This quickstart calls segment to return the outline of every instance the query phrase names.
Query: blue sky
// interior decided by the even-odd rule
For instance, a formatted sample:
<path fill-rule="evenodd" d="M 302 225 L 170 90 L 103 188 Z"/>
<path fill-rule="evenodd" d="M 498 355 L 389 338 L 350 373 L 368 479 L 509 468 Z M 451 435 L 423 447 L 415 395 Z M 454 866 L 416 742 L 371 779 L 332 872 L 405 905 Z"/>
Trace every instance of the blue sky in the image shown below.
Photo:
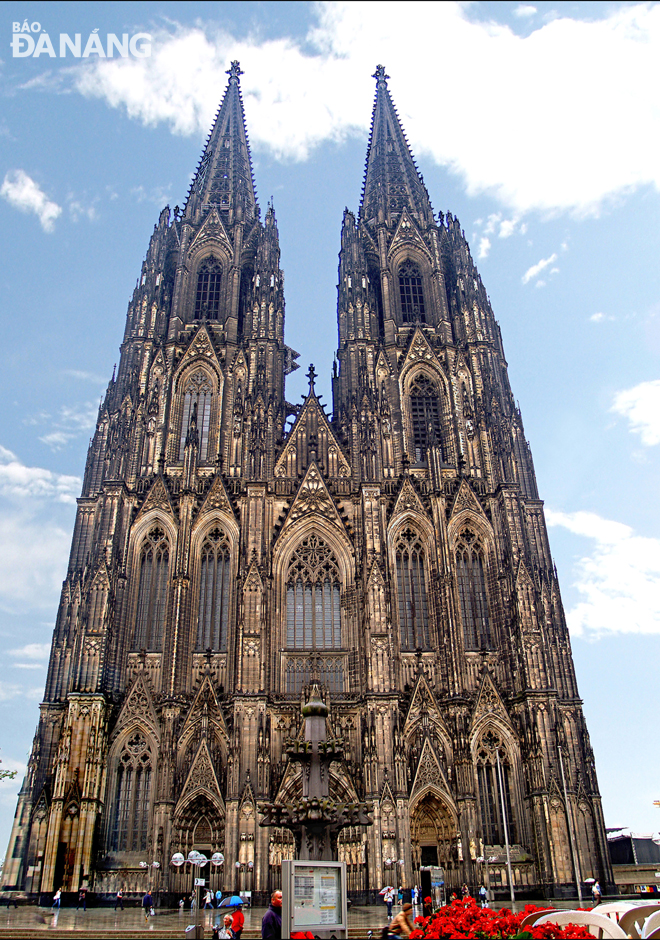
<path fill-rule="evenodd" d="M 183 202 L 203 141 L 226 84 L 225 68 L 238 57 L 261 207 L 273 196 L 279 226 L 285 282 L 287 343 L 300 352 L 304 368 L 287 379 L 287 399 L 295 402 L 306 388 L 305 367 L 313 360 L 328 405 L 336 326 L 337 255 L 343 208 L 358 209 L 377 63 L 386 64 L 393 95 L 435 208 L 459 216 L 501 326 L 514 395 L 519 401 L 532 451 L 571 630 L 578 680 L 595 754 L 607 824 L 649 833 L 659 830 L 660 758 L 655 744 L 660 623 L 660 505 L 657 497 L 660 444 L 660 110 L 657 93 L 660 64 L 660 5 L 619 3 L 164 3 L 6 3 L 0 21 L 0 222 L 3 238 L 0 459 L 0 745 L 3 765 L 23 773 L 38 717 L 48 653 L 89 437 L 121 343 L 126 309 L 159 210 Z M 83 50 L 90 36 L 150 34 L 150 56 L 12 56 L 13 24 L 26 18 L 46 32 L 58 54 L 60 34 L 80 35 Z M 0 786 L 0 847 L 7 843 L 19 780 Z"/>

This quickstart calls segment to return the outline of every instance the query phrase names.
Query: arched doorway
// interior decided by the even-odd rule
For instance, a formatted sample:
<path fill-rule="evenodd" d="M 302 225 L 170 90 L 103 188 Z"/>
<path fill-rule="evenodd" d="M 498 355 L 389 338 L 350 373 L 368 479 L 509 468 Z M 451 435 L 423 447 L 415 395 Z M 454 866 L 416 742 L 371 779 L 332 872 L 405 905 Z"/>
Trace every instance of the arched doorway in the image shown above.
<path fill-rule="evenodd" d="M 444 869 L 446 887 L 453 887 L 461 883 L 456 849 L 458 835 L 455 816 L 447 802 L 439 793 L 429 790 L 414 804 L 411 815 L 411 847 L 414 872 L 418 872 L 421 867 L 440 867 Z"/>
<path fill-rule="evenodd" d="M 181 852 L 186 859 L 191 851 L 196 850 L 203 853 L 208 858 L 215 852 L 224 852 L 225 832 L 224 834 L 225 820 L 222 810 L 208 794 L 199 793 L 196 797 L 177 809 L 173 819 L 170 853 Z M 192 889 L 194 877 L 198 875 L 205 878 L 213 891 L 223 887 L 224 870 L 215 868 L 209 864 L 200 871 L 187 864 L 170 872 L 170 891 L 188 895 Z"/>

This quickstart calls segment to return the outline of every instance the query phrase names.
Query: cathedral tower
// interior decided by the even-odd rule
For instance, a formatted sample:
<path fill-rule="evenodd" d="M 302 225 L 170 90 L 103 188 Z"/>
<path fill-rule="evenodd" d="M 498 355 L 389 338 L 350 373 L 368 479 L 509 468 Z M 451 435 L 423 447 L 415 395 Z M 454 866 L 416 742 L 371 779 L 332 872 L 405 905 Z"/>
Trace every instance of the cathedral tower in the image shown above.
<path fill-rule="evenodd" d="M 529 449 L 509 385 L 500 332 L 457 218 L 436 216 L 403 132 L 380 65 L 359 215 L 344 212 L 339 266 L 337 359 L 333 371 L 333 416 L 327 414 L 316 393 L 314 368 L 301 406 L 287 404 L 283 386 L 299 355 L 284 344 L 284 299 L 277 226 L 272 205 L 262 220 L 256 197 L 236 62 L 231 65 L 228 85 L 182 211 L 162 211 L 129 306 L 118 371 L 109 384 L 90 446 L 37 734 L 19 801 L 2 883 L 36 893 L 87 886 L 101 894 L 144 891 L 148 880 L 171 895 L 188 889 L 188 876 L 168 865 L 173 852 L 223 852 L 225 865 L 212 874 L 212 888 L 253 891 L 261 901 L 280 882 L 281 860 L 293 854 L 291 833 L 259 827 L 259 800 L 292 801 L 301 791 L 300 769 L 287 761 L 286 749 L 302 732 L 301 701 L 316 681 L 330 706 L 331 735 L 343 739 L 345 760 L 332 766 L 330 792 L 339 802 L 373 801 L 374 825 L 343 830 L 338 851 L 348 864 L 350 890 L 360 897 L 395 879 L 406 888 L 419 881 L 420 865 L 441 865 L 448 886 L 480 883 L 486 856 L 492 888 L 506 888 L 505 829 L 518 892 L 566 893 L 579 877 L 612 882 L 593 758 L 578 695 L 568 635 Z"/>

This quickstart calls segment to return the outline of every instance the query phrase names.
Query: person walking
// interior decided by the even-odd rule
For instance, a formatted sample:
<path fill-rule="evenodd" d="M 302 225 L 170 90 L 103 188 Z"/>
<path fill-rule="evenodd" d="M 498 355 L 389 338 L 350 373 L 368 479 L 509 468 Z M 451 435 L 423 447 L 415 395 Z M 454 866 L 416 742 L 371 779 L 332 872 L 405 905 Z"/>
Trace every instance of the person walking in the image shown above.
<path fill-rule="evenodd" d="M 86 912 L 86 905 L 87 887 L 84 886 L 80 888 L 79 892 L 77 910 L 79 910 L 82 903 L 83 912 Z"/>
<path fill-rule="evenodd" d="M 114 910 L 116 911 L 118 906 L 122 911 L 124 910 L 123 905 L 123 890 L 121 887 L 116 894 L 116 901 Z"/>
<path fill-rule="evenodd" d="M 146 922 L 149 922 L 153 901 L 150 888 L 148 888 L 142 900 L 142 905 Z"/>
<path fill-rule="evenodd" d="M 59 910 L 61 902 L 62 887 L 55 892 L 53 899 L 52 910 Z"/>
<path fill-rule="evenodd" d="M 262 940 L 281 940 L 282 918 L 282 890 L 277 890 L 272 893 L 270 904 L 262 920 L 261 934 Z"/>
<path fill-rule="evenodd" d="M 482 908 L 486 908 L 488 905 L 487 891 L 484 885 L 482 884 L 479 890 L 479 897 Z"/>
<path fill-rule="evenodd" d="M 242 908 L 242 905 L 238 905 L 233 912 L 232 923 L 232 935 L 236 940 L 240 940 L 242 933 L 245 920 Z"/>
<path fill-rule="evenodd" d="M 387 906 L 387 915 L 389 921 L 392 917 L 392 907 L 395 895 L 393 887 L 389 886 L 385 889 L 383 894 L 383 898 Z"/>
<path fill-rule="evenodd" d="M 594 907 L 600 904 L 602 900 L 602 893 L 600 885 L 597 880 L 592 887 L 592 896 Z"/>

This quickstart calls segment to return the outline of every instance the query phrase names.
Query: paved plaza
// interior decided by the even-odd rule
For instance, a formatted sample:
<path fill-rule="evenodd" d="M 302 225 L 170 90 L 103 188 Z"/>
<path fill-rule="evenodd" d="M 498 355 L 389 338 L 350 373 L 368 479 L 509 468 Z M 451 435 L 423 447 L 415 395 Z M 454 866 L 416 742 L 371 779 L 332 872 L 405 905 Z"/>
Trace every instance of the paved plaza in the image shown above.
<path fill-rule="evenodd" d="M 146 921 L 141 908 L 131 907 L 115 912 L 112 907 L 91 907 L 85 912 L 68 907 L 54 913 L 48 908 L 27 905 L 17 908 L 0 908 L 0 938 L 19 940 L 42 936 L 46 933 L 56 933 L 60 936 L 75 936 L 77 940 L 96 938 L 124 940 L 153 933 L 163 938 L 177 938 L 192 937 L 191 933 L 186 934 L 186 928 L 195 921 L 189 909 L 184 911 L 157 909 L 155 915 Z M 376 906 L 350 908 L 348 916 L 350 937 L 366 937 L 371 929 L 377 938 L 387 921 L 385 904 Z M 266 908 L 257 907 L 244 910 L 245 920 L 243 940 L 260 937 L 261 921 Z M 210 940 L 213 925 L 227 913 L 226 909 L 202 912 L 202 922 L 205 928 L 204 935 Z"/>

